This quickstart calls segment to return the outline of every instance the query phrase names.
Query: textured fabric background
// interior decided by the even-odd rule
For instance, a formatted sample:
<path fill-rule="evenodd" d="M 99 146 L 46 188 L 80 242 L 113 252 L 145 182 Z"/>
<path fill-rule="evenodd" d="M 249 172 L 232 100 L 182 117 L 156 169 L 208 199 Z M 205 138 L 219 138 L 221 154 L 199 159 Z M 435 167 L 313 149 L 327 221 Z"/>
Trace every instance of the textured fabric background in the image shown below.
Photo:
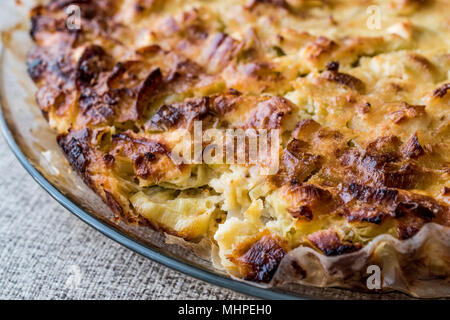
<path fill-rule="evenodd" d="M 136 254 L 107 238 L 82 222 L 62 207 L 45 192 L 28 174 L 21 166 L 9 149 L 3 137 L 0 137 L 0 299 L 245 299 L 245 296 L 205 283 L 171 270 Z"/>

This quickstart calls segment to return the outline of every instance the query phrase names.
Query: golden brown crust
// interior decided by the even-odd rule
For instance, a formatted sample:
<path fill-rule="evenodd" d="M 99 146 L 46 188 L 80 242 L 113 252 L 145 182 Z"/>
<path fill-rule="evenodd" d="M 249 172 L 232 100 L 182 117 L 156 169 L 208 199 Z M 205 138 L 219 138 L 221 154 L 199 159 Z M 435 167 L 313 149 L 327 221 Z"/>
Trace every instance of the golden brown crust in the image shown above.
<path fill-rule="evenodd" d="M 259 282 L 270 282 L 277 269 L 280 262 L 286 254 L 286 252 L 279 240 L 278 241 L 269 235 L 263 235 L 265 234 L 259 236 L 259 240 L 247 244 L 243 244 L 241 248 L 237 248 L 235 253 L 229 258 L 239 266 L 240 272 L 246 280 L 249 280 Z"/>
<path fill-rule="evenodd" d="M 30 34 L 35 44 L 27 56 L 28 73 L 37 86 L 36 100 L 45 117 L 58 134 L 58 143 L 72 166 L 92 189 L 99 194 L 117 216 L 130 223 L 144 223 L 186 239 L 206 238 L 218 246 L 222 263 L 228 271 L 251 281 L 269 282 L 287 253 L 301 246 L 311 247 L 328 256 L 342 255 L 360 250 L 378 235 L 387 234 L 402 240 L 411 239 L 429 222 L 450 228 L 449 190 L 450 186 L 450 124 L 448 19 L 443 15 L 449 5 L 438 1 L 400 0 L 379 4 L 387 14 L 383 32 L 368 27 L 366 8 L 373 2 L 265 0 L 195 1 L 77 1 L 53 0 L 32 10 Z M 182 129 L 192 133 L 196 121 L 202 122 L 203 129 L 280 129 L 279 170 L 269 177 L 255 175 L 252 165 L 177 163 L 172 154 L 180 140 Z M 81 30 L 68 30 L 64 10 L 71 3 L 81 8 Z M 247 145 L 244 159 L 249 158 Z"/>
<path fill-rule="evenodd" d="M 326 255 L 331 256 L 341 255 L 346 253 L 350 253 L 361 249 L 361 246 L 358 244 L 354 245 L 354 244 L 342 242 L 335 230 L 324 230 L 311 234 L 308 238 L 309 241 Z"/>

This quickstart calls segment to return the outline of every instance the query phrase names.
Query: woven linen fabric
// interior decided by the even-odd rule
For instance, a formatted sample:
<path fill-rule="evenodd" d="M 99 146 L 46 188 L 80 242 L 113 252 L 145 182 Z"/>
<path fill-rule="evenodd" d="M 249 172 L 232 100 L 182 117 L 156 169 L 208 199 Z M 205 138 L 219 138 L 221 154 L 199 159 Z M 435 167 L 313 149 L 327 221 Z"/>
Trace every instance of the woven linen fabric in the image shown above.
<path fill-rule="evenodd" d="M 78 219 L 49 196 L 25 171 L 9 149 L 3 136 L 0 140 L 0 299 L 246 299 L 246 296 L 196 280 L 151 261 L 125 248 L 104 236 Z"/>

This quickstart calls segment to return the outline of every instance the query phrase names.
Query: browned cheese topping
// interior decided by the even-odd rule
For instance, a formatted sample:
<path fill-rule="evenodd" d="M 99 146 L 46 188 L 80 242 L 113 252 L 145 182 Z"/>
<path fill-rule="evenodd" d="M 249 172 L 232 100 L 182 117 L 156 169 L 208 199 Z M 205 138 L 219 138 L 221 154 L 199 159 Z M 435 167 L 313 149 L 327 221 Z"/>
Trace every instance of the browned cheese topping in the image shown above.
<path fill-rule="evenodd" d="M 37 86 L 36 100 L 44 116 L 57 134 L 59 144 L 72 166 L 90 187 L 102 197 L 119 219 L 138 224 L 143 223 L 188 240 L 209 239 L 218 250 L 222 265 L 232 274 L 256 282 L 269 282 L 283 257 L 298 246 L 307 246 L 330 257 L 358 251 L 378 235 L 387 234 L 399 239 L 410 239 L 429 221 L 450 227 L 450 1 L 435 0 L 344 1 L 332 0 L 191 0 L 85 0 L 81 1 L 53 0 L 32 9 L 30 34 L 35 44 L 27 57 L 28 73 Z M 195 162 L 182 164 L 173 157 L 185 132 L 192 133 L 200 121 L 203 130 L 279 130 L 278 171 L 269 175 L 257 174 L 253 164 Z M 79 6 L 81 14 L 80 28 L 67 29 L 65 8 L 72 4 Z M 367 13 L 369 5 L 376 5 L 384 15 L 380 22 Z M 209 150 L 203 140 L 201 155 Z M 250 157 L 248 147 L 243 152 L 246 159 Z"/>

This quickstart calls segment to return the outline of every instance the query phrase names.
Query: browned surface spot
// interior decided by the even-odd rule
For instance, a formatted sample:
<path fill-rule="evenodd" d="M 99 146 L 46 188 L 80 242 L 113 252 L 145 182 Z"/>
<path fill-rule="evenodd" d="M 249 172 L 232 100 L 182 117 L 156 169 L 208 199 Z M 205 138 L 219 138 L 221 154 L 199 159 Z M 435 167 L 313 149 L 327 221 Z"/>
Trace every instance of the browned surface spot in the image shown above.
<path fill-rule="evenodd" d="M 303 199 L 311 202 L 312 203 L 317 203 L 317 204 L 331 200 L 332 196 L 330 192 L 325 189 L 310 184 L 306 184 L 302 185 L 292 184 L 294 185 L 291 185 L 292 190 L 296 190 L 298 195 Z"/>
<path fill-rule="evenodd" d="M 283 119 L 293 111 L 297 108 L 293 103 L 286 99 L 282 97 L 276 96 L 264 101 L 258 103 L 255 108 L 251 111 L 248 119 L 244 127 L 248 128 L 269 129 L 280 129 Z"/>
<path fill-rule="evenodd" d="M 308 240 L 312 243 L 313 246 L 322 251 L 325 255 L 330 256 L 335 256 L 344 254 L 354 252 L 361 249 L 363 247 L 359 244 L 353 244 L 349 242 L 342 242 L 338 235 L 336 231 L 332 230 L 322 230 L 314 233 L 308 236 Z"/>
<path fill-rule="evenodd" d="M 289 205 L 288 211 L 295 220 L 300 218 L 310 220 L 314 219 L 317 215 L 330 214 L 338 208 L 340 204 L 339 199 L 335 199 L 330 191 L 315 185 L 309 184 L 290 183 L 282 187 L 283 196 Z"/>
<path fill-rule="evenodd" d="M 37 102 L 42 111 L 47 112 L 54 110 L 59 110 L 59 112 L 63 112 L 69 108 L 73 99 L 71 97 L 75 88 L 75 65 L 70 56 L 70 52 L 72 45 L 72 38 L 68 37 L 62 36 L 57 45 L 46 47 L 47 46 L 36 47 L 29 51 L 27 58 L 27 66 L 28 72 L 32 79 L 39 85 L 36 95 Z"/>
<path fill-rule="evenodd" d="M 117 143 L 118 146 L 124 146 L 125 153 L 129 153 L 133 151 L 139 151 L 139 153 L 144 153 L 143 151 L 147 152 L 156 153 L 166 153 L 168 152 L 163 145 L 155 141 L 150 140 L 145 138 L 138 137 L 134 137 L 134 135 L 130 132 L 126 132 L 119 134 L 113 135 L 113 142 Z"/>
<path fill-rule="evenodd" d="M 416 231 L 420 230 L 419 226 L 432 221 L 442 224 L 448 224 L 449 208 L 430 197 L 418 194 L 395 189 L 373 188 L 352 183 L 342 188 L 340 195 L 346 205 L 343 207 L 344 213 L 349 221 L 362 221 L 379 224 L 387 217 L 395 218 L 398 226 L 399 234 L 402 234 L 403 240 L 408 233 L 412 236 L 411 232 L 404 231 L 413 229 L 407 229 L 409 221 L 414 226 Z"/>
<path fill-rule="evenodd" d="M 208 78 L 212 78 L 207 74 L 205 69 L 196 63 L 188 59 L 176 56 L 174 66 L 164 80 L 166 87 L 166 91 L 171 92 L 173 91 L 178 92 L 183 92 L 190 89 L 198 82 L 204 79 Z"/>
<path fill-rule="evenodd" d="M 235 110 L 238 106 L 241 99 L 241 94 L 235 90 L 231 89 L 224 93 L 202 97 L 188 99 L 181 103 L 176 103 L 162 106 L 158 110 L 145 124 L 145 129 L 152 131 L 162 131 L 177 128 L 192 129 L 194 121 L 204 121 L 203 125 L 208 125 L 209 122 L 213 122 L 221 119 L 220 117 Z M 256 97 L 255 103 L 260 100 Z"/>
<path fill-rule="evenodd" d="M 317 132 L 321 127 L 321 125 L 314 120 L 312 119 L 306 119 L 299 122 L 298 122 L 292 134 L 293 137 L 299 139 L 303 138 L 309 140 L 313 133 Z"/>
<path fill-rule="evenodd" d="M 350 88 L 353 90 L 360 92 L 363 92 L 365 88 L 365 84 L 359 79 L 351 75 L 331 70 L 332 71 L 328 70 L 324 72 L 323 72 L 321 76 L 322 78 L 332 82 L 335 82 L 341 84 Z"/>
<path fill-rule="evenodd" d="M 70 43 L 73 44 L 79 36 L 79 33 L 75 30 L 71 31 L 66 28 L 66 21 L 65 17 L 55 17 L 48 13 L 50 10 L 44 6 L 40 5 L 31 10 L 31 25 L 30 34 L 33 40 L 39 44 L 45 42 L 47 36 L 48 36 L 52 33 L 56 33 L 60 34 L 62 38 L 70 39 Z"/>
<path fill-rule="evenodd" d="M 292 217 L 296 219 L 305 218 L 308 220 L 312 220 L 313 218 L 313 214 L 311 209 L 307 206 L 299 206 L 301 207 L 288 209 L 288 211 L 291 215 Z"/>
<path fill-rule="evenodd" d="M 186 129 L 190 129 L 193 127 L 194 121 L 200 121 L 205 119 L 209 115 L 211 115 L 210 105 L 210 101 L 209 97 L 203 97 L 201 98 L 196 98 L 180 103 L 162 106 L 151 119 L 147 122 L 145 126 L 147 130 L 156 131 L 163 131 L 178 127 L 182 127 Z"/>
<path fill-rule="evenodd" d="M 354 180 L 358 181 L 362 184 L 368 184 L 372 186 L 408 189 L 414 188 L 423 176 L 423 170 L 415 164 L 411 162 L 406 162 L 401 160 L 396 153 L 383 153 L 362 151 L 355 148 L 348 148 L 340 158 L 341 165 L 344 167 L 344 172 L 348 178 L 342 177 L 346 180 Z"/>
<path fill-rule="evenodd" d="M 379 189 L 352 183 L 347 186 L 343 187 L 341 197 L 347 202 L 351 199 L 356 199 L 364 202 L 370 204 L 379 204 L 389 206 L 396 202 L 398 197 L 398 190 L 381 188 Z"/>
<path fill-rule="evenodd" d="M 420 219 L 424 222 L 430 222 L 432 221 L 444 225 L 450 225 L 450 207 L 444 204 L 439 202 L 431 197 L 413 193 L 403 192 L 399 198 L 399 202 L 396 209 L 396 216 L 399 217 L 414 216 Z"/>
<path fill-rule="evenodd" d="M 208 68 L 213 72 L 217 72 L 223 68 L 237 55 L 239 47 L 237 41 L 228 35 L 223 33 L 218 33 L 213 39 L 210 45 L 206 49 L 206 55 L 209 62 Z"/>
<path fill-rule="evenodd" d="M 352 183 L 349 185 L 343 187 L 339 194 L 345 204 L 343 208 L 343 212 L 349 222 L 355 222 L 353 221 L 367 222 L 377 224 L 381 224 L 386 217 L 391 216 L 395 216 L 395 211 L 398 195 L 398 191 L 394 189 L 377 189 Z"/>
<path fill-rule="evenodd" d="M 269 63 L 265 62 L 251 62 L 244 65 L 241 70 L 249 77 L 251 77 L 261 81 L 261 80 L 272 81 L 277 81 L 281 80 L 282 76 L 279 72 L 277 72 L 273 65 Z"/>
<path fill-rule="evenodd" d="M 103 157 L 103 162 L 104 160 L 105 164 L 108 168 L 112 168 L 114 164 L 115 160 L 114 156 L 113 156 L 109 154 L 105 154 Z"/>
<path fill-rule="evenodd" d="M 418 66 L 420 71 L 428 72 L 432 75 L 436 73 L 437 71 L 436 66 L 425 57 L 421 55 L 417 54 L 411 54 L 408 56 L 410 60 Z"/>
<path fill-rule="evenodd" d="M 420 143 L 419 142 L 418 137 L 416 132 L 407 143 L 403 146 L 402 151 L 405 156 L 409 158 L 413 158 L 414 159 L 419 157 L 424 154 L 424 150 Z"/>
<path fill-rule="evenodd" d="M 153 56 L 159 53 L 164 53 L 164 50 L 158 45 L 154 44 L 142 47 L 136 49 L 136 53 L 139 55 L 140 55 L 145 58 L 146 57 L 148 58 Z"/>
<path fill-rule="evenodd" d="M 91 45 L 86 47 L 77 64 L 75 76 L 75 81 L 78 89 L 95 85 L 101 73 L 112 69 L 113 65 L 112 59 L 104 50 L 101 46 L 95 45 Z"/>
<path fill-rule="evenodd" d="M 286 0 L 249 0 L 247 4 L 246 3 L 245 8 L 251 10 L 255 8 L 258 4 L 268 4 L 279 7 L 284 8 L 288 8 L 289 6 Z"/>
<path fill-rule="evenodd" d="M 325 37 L 321 36 L 320 36 L 313 42 L 306 47 L 305 50 L 307 58 L 312 61 L 317 62 L 321 59 L 331 54 L 334 50 L 338 48 L 338 46 L 336 42 Z"/>
<path fill-rule="evenodd" d="M 308 145 L 305 141 L 294 139 L 289 142 L 287 147 L 283 152 L 281 163 L 281 167 L 278 174 L 271 179 L 277 185 L 281 185 L 290 181 L 301 182 L 305 181 L 309 177 L 320 169 L 324 159 L 319 155 L 317 155 L 306 152 Z"/>
<path fill-rule="evenodd" d="M 88 141 L 90 134 L 89 129 L 84 129 L 79 131 L 72 131 L 65 135 L 59 135 L 57 140 L 59 145 L 62 149 L 73 168 L 76 169 L 83 178 L 88 181 L 90 180 L 87 170 L 90 161 L 89 156 L 89 152 L 90 146 L 88 145 Z"/>
<path fill-rule="evenodd" d="M 376 207 L 362 203 L 363 204 L 358 204 L 353 206 L 345 207 L 343 211 L 346 218 L 349 222 L 365 222 L 380 225 L 389 214 Z"/>
<path fill-rule="evenodd" d="M 396 111 L 394 111 L 389 115 L 391 120 L 396 124 L 399 124 L 405 121 L 416 118 L 421 117 L 426 115 L 425 106 L 421 105 L 410 105 L 404 102 L 400 104 L 400 105 Z"/>
<path fill-rule="evenodd" d="M 144 64 L 138 61 L 128 61 L 123 63 L 117 63 L 113 70 L 103 82 L 94 87 L 90 87 L 82 91 L 79 100 L 80 108 L 85 119 L 92 124 L 104 123 L 113 120 L 120 122 L 124 122 L 130 120 L 136 120 L 141 117 L 149 103 L 158 95 L 162 82 L 162 75 L 158 68 L 149 71 L 145 68 Z"/>
<path fill-rule="evenodd" d="M 438 98 L 443 98 L 447 93 L 450 88 L 450 83 L 445 83 L 447 84 L 444 84 L 433 92 L 433 97 Z"/>
<path fill-rule="evenodd" d="M 281 260 L 285 256 L 286 252 L 279 243 L 279 242 L 269 235 L 264 235 L 261 239 L 252 244 L 247 248 L 242 248 L 231 258 L 239 267 L 240 273 L 248 280 L 267 283 L 271 280 L 276 271 Z"/>
<path fill-rule="evenodd" d="M 287 151 L 293 155 L 298 155 L 304 152 L 309 149 L 309 145 L 307 142 L 293 138 L 288 144 L 286 148 Z"/>
<path fill-rule="evenodd" d="M 338 72 L 339 70 L 340 65 L 338 61 L 333 61 L 329 62 L 326 66 L 326 68 L 329 72 L 330 71 Z"/>
<path fill-rule="evenodd" d="M 224 94 L 217 95 L 212 97 L 213 98 L 212 109 L 215 114 L 220 115 L 224 115 L 234 110 L 237 106 L 238 101 L 241 94 L 240 92 L 234 89 L 230 89 Z"/>
<path fill-rule="evenodd" d="M 399 157 L 399 149 L 402 143 L 400 139 L 396 136 L 391 135 L 389 136 L 383 136 L 378 138 L 374 140 L 369 143 L 366 149 L 369 153 L 373 153 L 390 154 L 392 158 L 396 158 Z"/>
<path fill-rule="evenodd" d="M 400 217 L 397 219 L 398 223 L 397 226 L 397 230 L 398 238 L 402 240 L 405 240 L 410 238 L 414 236 L 422 228 L 425 223 L 423 220 L 416 216 L 412 215 L 407 215 Z"/>
<path fill-rule="evenodd" d="M 176 169 L 176 165 L 170 159 L 168 149 L 161 143 L 145 137 L 141 137 L 136 135 L 131 132 L 120 133 L 112 136 L 112 147 L 111 154 L 116 157 L 121 157 L 132 163 L 136 176 L 142 179 L 154 181 L 161 181 L 168 177 L 172 171 Z"/>
<path fill-rule="evenodd" d="M 442 194 L 446 196 L 450 196 L 450 187 L 444 187 L 442 193 Z"/>

